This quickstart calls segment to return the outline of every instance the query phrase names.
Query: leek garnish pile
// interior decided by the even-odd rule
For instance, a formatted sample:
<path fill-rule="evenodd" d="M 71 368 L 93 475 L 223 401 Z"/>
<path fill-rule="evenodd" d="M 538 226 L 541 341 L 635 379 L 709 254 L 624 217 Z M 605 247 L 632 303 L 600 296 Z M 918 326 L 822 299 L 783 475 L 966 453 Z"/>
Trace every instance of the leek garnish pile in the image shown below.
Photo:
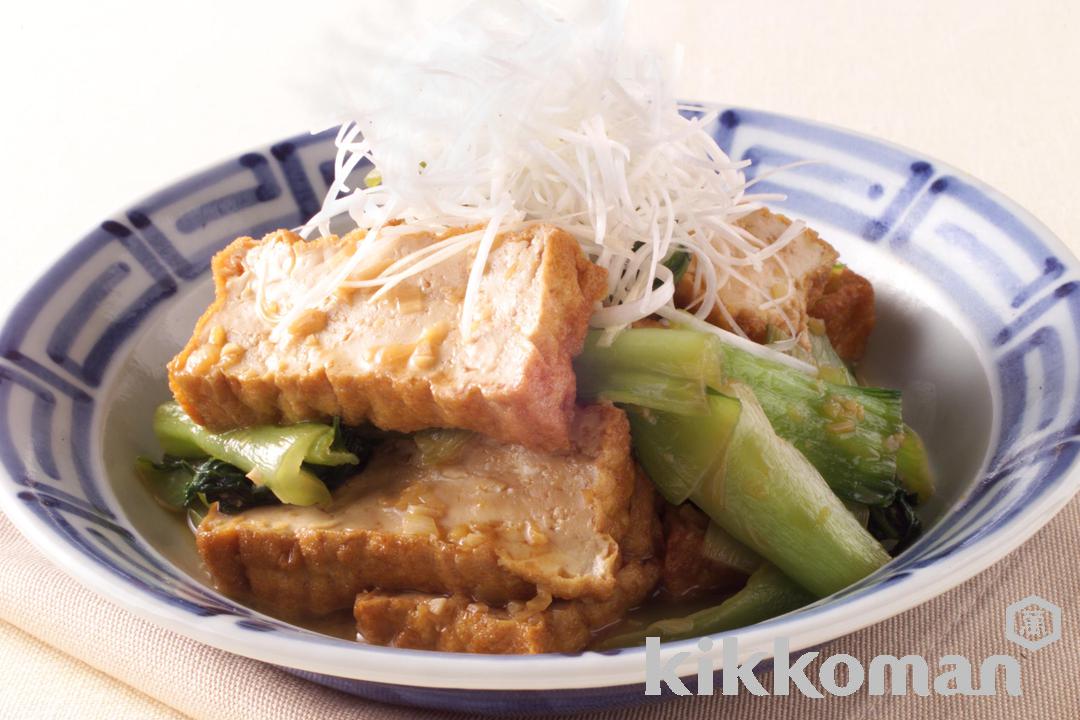
<path fill-rule="evenodd" d="M 370 288 L 374 302 L 400 282 L 453 258 L 467 256 L 470 269 L 459 321 L 463 337 L 469 337 L 480 282 L 497 235 L 536 222 L 552 223 L 574 235 L 589 258 L 608 272 L 608 294 L 589 322 L 613 333 L 652 314 L 674 311 L 675 277 L 693 261 L 694 314 L 701 320 L 717 309 L 733 332 L 716 330 L 739 340 L 746 335 L 717 298 L 724 286 L 735 284 L 778 314 L 790 337 L 797 333 L 797 316 L 788 303 L 798 293 L 781 251 L 800 237 L 805 225 L 798 221 L 772 241 L 761 240 L 737 222 L 777 196 L 753 193 L 754 182 L 743 175 L 748 162 L 732 160 L 714 139 L 719 111 L 682 106 L 676 98 L 668 64 L 622 43 L 624 3 L 607 3 L 604 11 L 566 21 L 535 3 L 480 1 L 426 37 L 371 47 L 343 47 L 333 72 L 342 79 L 340 121 L 333 178 L 321 208 L 301 229 L 305 237 L 360 228 L 366 232 L 352 255 L 297 297 L 275 293 L 272 271 L 263 272 L 266 287 L 259 290 L 259 315 L 272 329 L 272 337 L 287 341 L 290 324 L 307 309 L 332 306 L 341 287 Z M 422 247 L 371 277 L 357 271 L 404 234 L 464 226 L 477 229 Z M 771 270 L 767 288 L 757 275 L 764 267 Z M 753 352 L 779 355 L 766 347 Z"/>

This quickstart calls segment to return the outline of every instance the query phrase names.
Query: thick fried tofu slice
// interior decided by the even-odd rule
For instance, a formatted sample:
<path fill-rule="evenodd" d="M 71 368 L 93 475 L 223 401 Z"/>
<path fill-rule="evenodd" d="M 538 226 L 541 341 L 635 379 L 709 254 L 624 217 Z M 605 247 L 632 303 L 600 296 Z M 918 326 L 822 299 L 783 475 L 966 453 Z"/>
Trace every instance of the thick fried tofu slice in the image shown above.
<path fill-rule="evenodd" d="M 307 241 L 283 229 L 261 239 L 239 238 L 214 257 L 215 300 L 198 322 L 189 343 L 169 364 L 170 386 L 177 400 L 196 422 L 217 431 L 246 426 L 339 418 L 347 425 L 370 423 L 384 429 L 408 432 L 431 427 L 465 428 L 508 442 L 543 450 L 568 449 L 576 386 L 571 360 L 581 349 L 590 313 L 605 291 L 605 272 L 587 260 L 571 235 L 550 226 L 537 225 L 498 237 L 481 280 L 469 336 L 463 337 L 460 326 L 463 301 L 474 250 L 465 251 L 401 283 L 374 302 L 375 288 L 341 288 L 312 307 L 290 315 L 292 305 L 319 294 L 312 289 L 341 267 L 363 237 L 360 233 Z M 405 255 L 447 238 L 395 230 L 396 236 L 378 239 L 377 248 L 350 277 L 356 282 L 370 279 Z"/>
<path fill-rule="evenodd" d="M 769 325 L 783 332 L 787 331 L 785 316 L 793 322 L 796 336 L 805 346 L 809 299 L 818 296 L 838 257 L 836 250 L 811 229 L 807 228 L 774 256 L 764 261 L 760 269 L 751 267 L 739 268 L 748 284 L 732 277 L 719 289 L 717 300 L 752 341 L 766 343 Z M 777 240 L 792 223 L 787 217 L 761 208 L 736 222 L 759 239 L 770 242 Z M 700 304 L 695 292 L 695 269 L 693 263 L 677 287 L 675 297 L 677 306 L 693 310 Z M 713 308 L 707 319 L 714 324 L 729 330 L 735 331 L 718 306 Z M 779 306 L 761 307 L 787 292 L 789 275 L 794 286 L 791 297 Z M 787 266 L 788 274 L 783 271 L 780 262 Z"/>
<path fill-rule="evenodd" d="M 447 597 L 418 593 L 365 592 L 357 595 L 354 611 L 358 632 L 368 642 L 389 646 L 457 652 L 529 654 L 551 652 L 577 652 L 587 648 L 595 630 L 619 621 L 631 609 L 641 604 L 653 592 L 659 576 L 658 549 L 658 522 L 654 502 L 655 493 L 648 479 L 640 472 L 631 504 L 629 529 L 621 544 L 622 566 L 617 572 L 614 591 L 605 599 L 554 600 L 545 592 L 526 602 L 512 602 L 503 607 L 494 607 L 459 594 Z"/>
<path fill-rule="evenodd" d="M 624 413 L 611 405 L 595 405 L 579 410 L 573 424 L 574 449 L 568 453 L 542 453 L 474 434 L 453 457 L 436 466 L 427 465 L 412 438 L 393 439 L 379 447 L 363 471 L 336 490 L 330 507 L 266 506 L 229 516 L 212 509 L 197 529 L 197 547 L 218 588 L 286 616 L 313 616 L 351 607 L 358 592 L 375 589 L 461 595 L 494 605 L 532 599 L 540 590 L 558 598 L 610 598 L 616 589 L 616 573 L 621 566 L 620 543 L 629 537 L 631 500 L 638 472 L 630 455 L 629 425 Z"/>

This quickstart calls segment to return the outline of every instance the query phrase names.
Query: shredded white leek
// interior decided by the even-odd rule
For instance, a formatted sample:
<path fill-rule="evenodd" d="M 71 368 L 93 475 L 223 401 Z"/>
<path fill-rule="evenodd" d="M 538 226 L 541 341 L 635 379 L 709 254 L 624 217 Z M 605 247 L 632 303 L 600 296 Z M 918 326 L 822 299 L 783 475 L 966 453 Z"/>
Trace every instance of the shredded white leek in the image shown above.
<path fill-rule="evenodd" d="M 663 65 L 652 57 L 632 53 L 622 46 L 622 5 L 591 21 L 564 22 L 531 2 L 478 2 L 427 40 L 392 43 L 395 48 L 370 50 L 340 69 L 357 103 L 338 132 L 334 178 L 321 210 L 301 229 L 304 236 L 329 233 L 331 221 L 346 215 L 367 233 L 352 257 L 273 319 L 278 333 L 307 308 L 327 302 L 338 286 L 379 288 L 376 298 L 404 279 L 463 253 L 474 253 L 462 308 L 461 329 L 467 338 L 488 256 L 498 233 L 536 220 L 556 224 L 576 237 L 589 257 L 608 272 L 608 294 L 591 318 L 591 325 L 615 331 L 643 317 L 674 314 L 674 277 L 662 261 L 681 250 L 695 258 L 695 317 L 705 319 L 716 309 L 736 334 L 724 333 L 725 339 L 746 337 L 716 296 L 727 282 L 745 284 L 762 309 L 776 309 L 794 336 L 795 322 L 785 314 L 795 285 L 779 252 L 804 229 L 796 222 L 774 242 L 764 242 L 734 223 L 773 196 L 748 194 L 743 162 L 733 162 L 712 138 L 715 112 L 684 118 Z M 410 227 L 448 228 L 475 225 L 479 230 L 441 240 L 400 260 L 372 279 L 349 279 L 379 243 Z M 787 281 L 787 293 L 775 298 L 772 288 L 757 287 L 746 270 L 758 270 L 773 260 Z M 364 180 L 370 163 L 379 182 Z M 777 351 L 755 347 L 778 360 Z M 386 226 L 393 217 L 404 224 Z"/>

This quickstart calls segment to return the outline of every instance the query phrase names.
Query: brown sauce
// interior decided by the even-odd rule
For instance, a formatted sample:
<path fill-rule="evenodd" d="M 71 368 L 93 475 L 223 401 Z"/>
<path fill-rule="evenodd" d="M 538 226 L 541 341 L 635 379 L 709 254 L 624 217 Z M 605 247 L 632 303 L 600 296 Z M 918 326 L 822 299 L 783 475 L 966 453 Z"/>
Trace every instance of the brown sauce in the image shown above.
<path fill-rule="evenodd" d="M 719 604 L 733 593 L 714 592 L 710 593 L 693 593 L 679 597 L 675 597 L 661 590 L 657 590 L 645 603 L 629 611 L 622 619 L 594 631 L 590 648 L 595 647 L 609 638 L 642 629 L 653 623 L 663 619 L 683 617 Z"/>

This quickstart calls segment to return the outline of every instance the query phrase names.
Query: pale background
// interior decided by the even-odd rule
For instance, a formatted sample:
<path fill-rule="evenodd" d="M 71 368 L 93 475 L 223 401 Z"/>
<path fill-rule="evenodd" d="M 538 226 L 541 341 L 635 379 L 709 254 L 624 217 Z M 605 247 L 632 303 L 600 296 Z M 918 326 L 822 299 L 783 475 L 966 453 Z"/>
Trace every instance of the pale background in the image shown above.
<path fill-rule="evenodd" d="M 0 208 L 7 230 L 0 270 L 0 308 L 6 307 L 65 247 L 109 213 L 197 168 L 309 127 L 313 117 L 310 99 L 320 86 L 315 63 L 326 28 L 346 3 L 297 4 L 189 1 L 181 3 L 20 3 L 0 20 Z M 683 97 L 725 101 L 824 121 L 889 139 L 972 172 L 1028 208 L 1075 250 L 1080 248 L 1080 2 L 1019 0 L 1008 2 L 917 1 L 712 2 L 635 2 L 630 12 L 630 35 L 662 47 L 678 40 L 685 46 L 686 67 L 679 85 Z M 173 712 L 118 680 L 51 648 L 11 624 L 0 622 L 0 711 L 5 717 L 56 716 L 107 717 L 168 717 Z M 409 42 L 411 25 L 403 18 L 386 42 Z M 370 3 L 364 6 L 384 19 L 401 11 Z M 429 13 L 445 12 L 432 1 Z"/>

